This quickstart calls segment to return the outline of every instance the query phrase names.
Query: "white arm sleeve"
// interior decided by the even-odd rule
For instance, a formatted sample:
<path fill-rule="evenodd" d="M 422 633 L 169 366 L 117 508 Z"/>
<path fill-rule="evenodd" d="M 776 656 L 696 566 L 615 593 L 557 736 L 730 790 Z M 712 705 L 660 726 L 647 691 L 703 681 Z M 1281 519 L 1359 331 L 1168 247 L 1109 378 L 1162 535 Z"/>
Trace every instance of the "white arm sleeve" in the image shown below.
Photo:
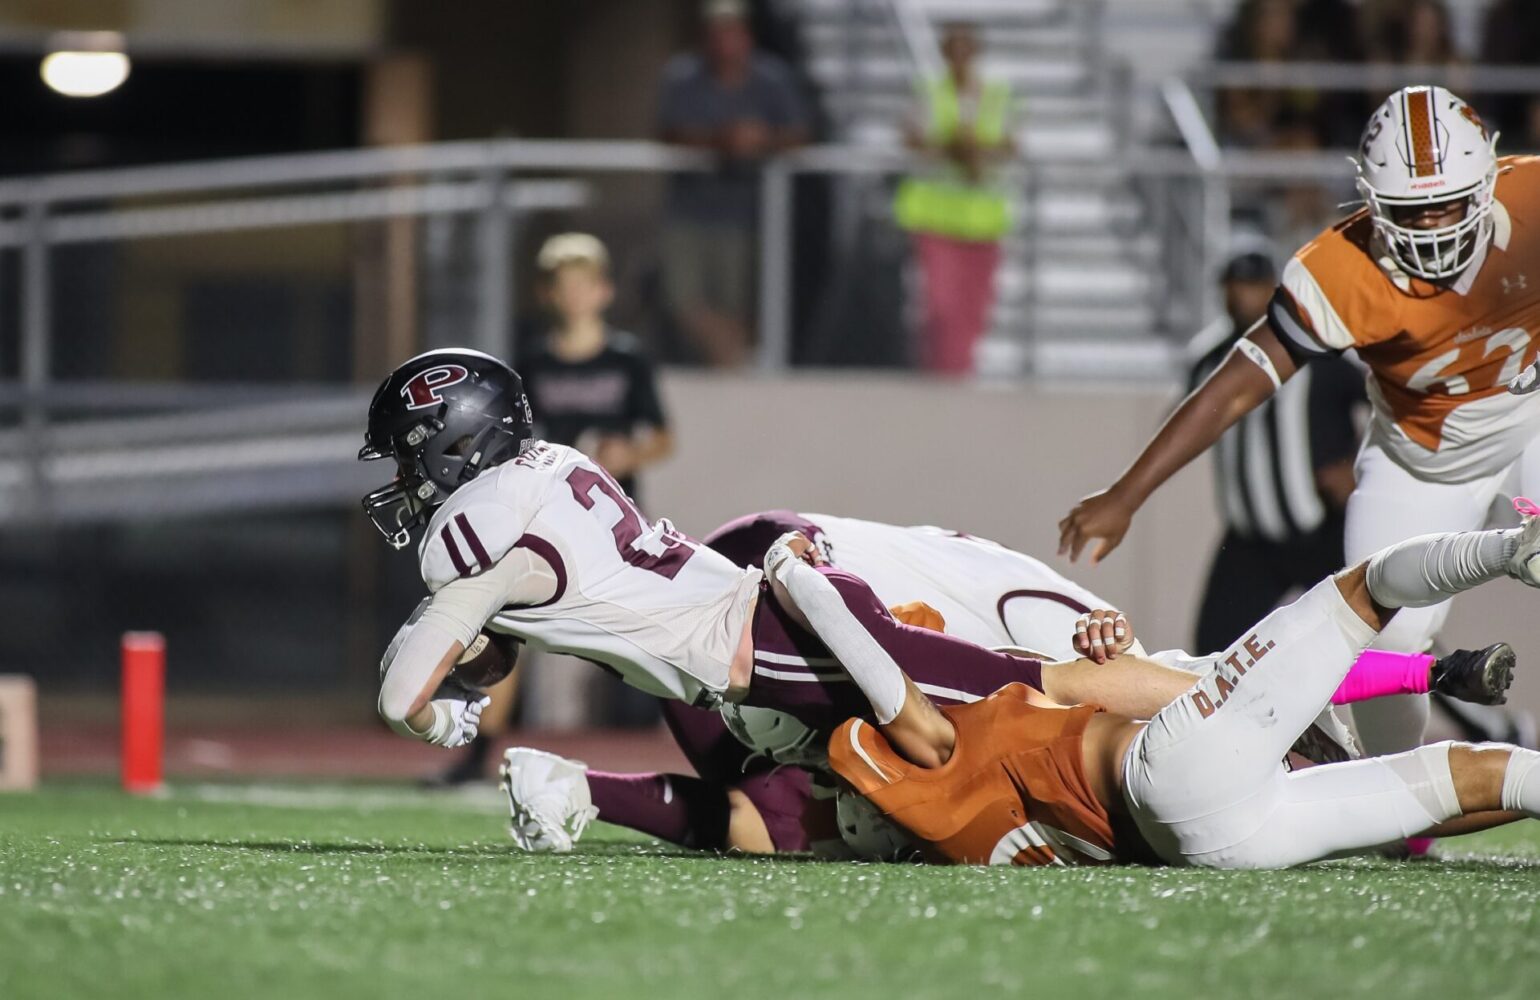
<path fill-rule="evenodd" d="M 896 662 L 850 611 L 832 582 L 793 554 L 782 538 L 771 547 L 764 561 L 765 572 L 774 584 L 780 584 L 821 641 L 825 644 L 871 703 L 878 724 L 889 724 L 902 709 L 906 698 L 905 676 Z"/>
<path fill-rule="evenodd" d="M 557 579 L 555 571 L 546 560 L 527 549 L 517 547 L 486 572 L 453 581 L 438 589 L 414 622 L 397 635 L 395 653 L 384 667 L 378 705 L 381 716 L 400 732 L 412 705 L 424 690 L 454 641 L 467 648 L 485 625 L 502 608 L 510 604 L 536 605 L 555 596 Z"/>
<path fill-rule="evenodd" d="M 379 668 L 379 675 L 382 681 L 388 671 L 398 652 L 413 627 L 420 618 L 431 602 L 431 596 L 422 599 L 398 630 L 388 645 L 380 661 Z"/>
<path fill-rule="evenodd" d="M 429 683 L 434 672 L 456 640 L 453 636 L 432 623 L 419 620 L 406 634 L 382 679 L 378 702 L 379 713 L 397 732 L 418 736 L 423 735 L 410 728 L 406 721 L 411 712 L 412 705 Z"/>

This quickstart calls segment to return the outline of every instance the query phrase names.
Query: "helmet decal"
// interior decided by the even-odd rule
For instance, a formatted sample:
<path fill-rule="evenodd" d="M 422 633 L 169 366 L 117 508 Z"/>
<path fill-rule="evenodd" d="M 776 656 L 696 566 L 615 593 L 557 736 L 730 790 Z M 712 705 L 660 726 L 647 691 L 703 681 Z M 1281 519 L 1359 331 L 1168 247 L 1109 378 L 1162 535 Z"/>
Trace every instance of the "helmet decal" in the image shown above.
<path fill-rule="evenodd" d="M 1479 128 L 1484 139 L 1490 139 L 1490 133 L 1484 121 L 1479 115 L 1474 108 L 1467 104 L 1462 104 L 1459 110 L 1461 115 L 1468 121 Z"/>
<path fill-rule="evenodd" d="M 400 393 L 406 401 L 408 410 L 415 410 L 440 405 L 444 401 L 438 390 L 464 382 L 469 376 L 468 369 L 457 364 L 447 364 L 427 369 L 417 374 L 401 387 Z"/>
<path fill-rule="evenodd" d="M 1442 170 L 1443 151 L 1436 135 L 1437 117 L 1433 105 L 1433 94 L 1430 88 L 1406 88 L 1401 95 L 1405 111 L 1404 125 L 1407 135 L 1407 163 L 1416 177 L 1426 177 L 1435 175 Z"/>
<path fill-rule="evenodd" d="M 1374 156 L 1375 144 L 1383 130 L 1388 114 L 1383 110 L 1372 117 L 1360 143 L 1361 160 L 1369 160 Z M 1375 165 L 1384 166 L 1384 161 L 1380 160 Z"/>

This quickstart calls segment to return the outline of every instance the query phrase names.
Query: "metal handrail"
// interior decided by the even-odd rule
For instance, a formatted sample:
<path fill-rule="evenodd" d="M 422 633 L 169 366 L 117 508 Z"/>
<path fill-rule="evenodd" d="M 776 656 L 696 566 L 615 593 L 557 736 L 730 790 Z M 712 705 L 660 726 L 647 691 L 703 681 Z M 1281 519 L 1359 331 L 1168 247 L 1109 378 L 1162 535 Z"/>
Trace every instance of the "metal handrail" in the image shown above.
<path fill-rule="evenodd" d="M 1307 90 L 1392 90 L 1402 86 L 1421 84 L 1442 85 L 1472 93 L 1540 92 L 1540 69 L 1519 65 L 1415 64 L 1307 62 L 1263 62 L 1217 61 L 1196 66 L 1184 75 L 1193 84 L 1208 88 L 1300 89 Z"/>
<path fill-rule="evenodd" d="M 343 183 L 431 174 L 484 174 L 490 171 L 676 172 L 712 170 L 718 161 L 711 154 L 655 142 L 633 141 L 512 139 L 481 142 L 450 142 L 425 145 L 252 157 L 183 164 L 70 172 L 0 181 L 0 205 L 48 204 L 209 191 Z"/>
<path fill-rule="evenodd" d="M 91 446 L 97 429 L 70 425 L 88 413 L 107 419 L 141 442 L 190 437 L 167 462 L 205 461 L 201 436 L 248 425 L 250 411 L 211 420 L 208 410 L 272 400 L 270 392 L 255 400 L 240 387 L 140 385 L 60 382 L 51 378 L 50 253 L 60 244 L 430 214 L 477 212 L 477 314 L 466 338 L 488 350 L 506 346 L 514 310 L 511 256 L 516 214 L 533 207 L 573 207 L 588 187 L 573 174 L 627 172 L 663 174 L 714 169 L 716 157 L 656 142 L 511 140 L 341 151 L 71 173 L 0 180 L 0 247 L 20 247 L 19 279 L 0 303 L 19 314 L 22 333 L 21 379 L 0 383 L 0 408 L 20 409 L 22 425 L 0 432 L 9 483 L 2 492 L 17 510 L 48 511 L 56 446 Z M 792 151 L 768 160 L 762 169 L 759 297 L 762 370 L 785 367 L 790 345 L 794 178 L 806 174 L 882 177 L 913 170 L 918 158 L 898 146 L 827 144 Z M 1229 181 L 1340 180 L 1349 172 L 1340 154 L 1220 151 L 1200 164 L 1180 148 L 1128 148 L 1109 158 L 1016 162 L 1001 171 L 1006 183 L 1062 184 L 1132 177 L 1169 180 L 1173 189 L 1194 178 L 1207 188 Z M 342 447 L 339 429 L 323 417 L 333 399 L 353 392 L 340 387 L 307 389 L 286 400 L 287 432 L 310 434 L 315 449 L 328 454 Z M 1216 199 L 1205 198 L 1194 208 L 1182 207 L 1188 223 L 1203 223 L 1205 258 L 1212 250 Z M 283 452 L 258 440 L 241 442 L 243 461 L 280 461 Z M 106 467 L 82 454 L 72 468 L 88 479 Z M 112 414 L 127 411 L 141 418 L 122 422 Z"/>
<path fill-rule="evenodd" d="M 890 7 L 906 52 L 917 73 L 917 79 L 927 80 L 937 78 L 943 71 L 943 61 L 938 40 L 931 21 L 915 6 L 913 0 L 890 0 Z"/>
<path fill-rule="evenodd" d="M 1196 164 L 1205 171 L 1211 171 L 1221 166 L 1222 156 L 1219 143 L 1201 110 L 1189 84 L 1182 79 L 1173 77 L 1164 81 L 1161 86 L 1162 98 L 1176 126 L 1186 148 Z"/>
<path fill-rule="evenodd" d="M 34 395 L 49 381 L 46 369 L 48 312 L 46 248 L 53 243 L 289 225 L 495 207 L 503 213 L 531 206 L 570 207 L 581 198 L 572 182 L 516 179 L 517 171 L 668 172 L 705 170 L 716 162 L 712 155 L 651 142 L 536 140 L 501 141 L 303 154 L 165 166 L 89 171 L 0 182 L 0 204 L 20 208 L 21 217 L 0 223 L 0 246 L 22 247 L 23 381 Z M 768 162 L 763 175 L 761 253 L 761 363 L 767 370 L 784 366 L 789 338 L 789 226 L 774 221 L 790 218 L 791 176 L 808 173 L 851 175 L 894 174 L 914 168 L 914 155 L 898 147 L 828 144 L 789 152 Z M 1125 175 L 1190 176 L 1196 171 L 1224 179 L 1338 179 L 1343 173 L 1340 154 L 1225 152 L 1217 163 L 1198 165 L 1178 150 L 1130 149 L 1118 160 L 1024 161 L 1003 169 L 1005 181 L 1022 180 L 1030 170 L 1038 182 Z M 472 172 L 478 180 L 469 184 L 438 183 L 385 189 L 231 199 L 208 204 L 60 211 L 70 203 L 199 192 L 244 191 Z M 497 292 L 476 337 L 488 347 L 505 335 L 512 303 L 504 266 L 485 260 L 483 285 Z M 487 246 L 503 247 L 495 211 L 482 213 Z"/>
<path fill-rule="evenodd" d="M 248 201 L 226 200 L 161 207 L 106 210 L 55 215 L 43 221 L 43 236 L 49 243 L 58 245 L 160 236 L 174 236 L 438 214 L 463 214 L 483 211 L 493 206 L 496 195 L 479 181 L 398 186 L 372 190 L 274 196 Z M 588 202 L 588 185 L 571 180 L 534 180 L 509 183 L 501 193 L 501 206 L 512 210 L 581 208 Z M 21 223 L 0 223 L 0 247 L 25 245 L 32 237 L 29 227 Z"/>

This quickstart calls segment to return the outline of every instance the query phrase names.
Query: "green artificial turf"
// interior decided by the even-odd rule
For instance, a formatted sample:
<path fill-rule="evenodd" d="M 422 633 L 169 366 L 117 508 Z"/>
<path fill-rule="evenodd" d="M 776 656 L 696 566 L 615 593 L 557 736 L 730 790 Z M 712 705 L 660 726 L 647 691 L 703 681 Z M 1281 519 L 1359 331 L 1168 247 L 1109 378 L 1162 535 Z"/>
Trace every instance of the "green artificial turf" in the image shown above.
<path fill-rule="evenodd" d="M 434 998 L 801 998 L 1186 997 L 1393 998 L 1538 997 L 1540 988 L 1540 823 L 1445 843 L 1443 862 L 1354 862 L 1279 873 L 1223 873 L 1133 869 L 1063 870 L 954 869 L 720 858 L 681 851 L 598 825 L 570 856 L 521 856 L 507 842 L 492 796 L 441 798 L 398 787 L 184 787 L 162 800 L 130 799 L 100 785 L 65 785 L 32 795 L 0 796 L 0 998 Z"/>

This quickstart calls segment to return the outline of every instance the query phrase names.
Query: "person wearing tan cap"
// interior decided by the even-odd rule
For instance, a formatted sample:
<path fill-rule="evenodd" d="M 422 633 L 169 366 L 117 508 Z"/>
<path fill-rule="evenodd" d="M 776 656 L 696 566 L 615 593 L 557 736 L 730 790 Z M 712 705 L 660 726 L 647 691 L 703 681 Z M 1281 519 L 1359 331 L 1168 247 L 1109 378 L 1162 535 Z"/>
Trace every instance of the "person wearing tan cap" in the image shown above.
<path fill-rule="evenodd" d="M 637 496 L 636 473 L 668 457 L 674 445 L 651 363 L 636 338 L 607 324 L 604 315 L 614 296 L 608 252 L 602 242 L 590 234 L 573 232 L 551 236 L 540 249 L 536 262 L 541 275 L 541 297 L 553 320 L 547 337 L 519 360 L 525 387 L 543 440 L 577 447 L 613 476 L 627 496 Z M 489 751 L 511 725 L 517 680 L 512 676 L 489 690 L 493 702 L 482 712 L 480 731 L 461 759 L 434 780 L 434 784 L 459 784 L 481 779 Z M 597 697 L 606 713 L 629 725 L 657 719 L 657 708 L 653 698 L 632 690 L 604 685 Z"/>

